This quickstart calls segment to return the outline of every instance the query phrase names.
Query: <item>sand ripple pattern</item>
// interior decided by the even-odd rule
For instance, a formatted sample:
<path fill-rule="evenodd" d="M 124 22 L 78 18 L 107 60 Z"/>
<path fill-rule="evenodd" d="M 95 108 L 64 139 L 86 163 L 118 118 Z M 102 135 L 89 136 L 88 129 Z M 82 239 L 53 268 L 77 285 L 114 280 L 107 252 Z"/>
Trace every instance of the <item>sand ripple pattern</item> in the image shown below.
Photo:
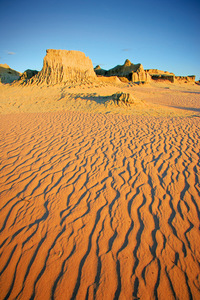
<path fill-rule="evenodd" d="M 199 233 L 200 210 L 199 205 L 200 194 L 199 177 L 200 172 L 199 159 L 199 118 L 159 118 L 139 116 L 122 116 L 68 112 L 53 113 L 1 115 L 0 145 L 1 150 L 0 169 L 0 299 L 200 299 L 200 285 L 199 264 L 200 260 Z"/>

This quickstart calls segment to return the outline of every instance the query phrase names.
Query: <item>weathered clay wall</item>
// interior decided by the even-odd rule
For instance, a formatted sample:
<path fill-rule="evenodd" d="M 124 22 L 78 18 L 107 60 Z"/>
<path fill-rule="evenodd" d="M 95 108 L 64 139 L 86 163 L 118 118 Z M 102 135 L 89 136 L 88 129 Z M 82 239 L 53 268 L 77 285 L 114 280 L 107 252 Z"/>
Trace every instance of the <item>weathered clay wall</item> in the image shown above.
<path fill-rule="evenodd" d="M 44 82 L 50 85 L 52 85 L 64 82 L 80 82 L 84 80 L 91 79 L 95 79 L 96 75 L 93 68 L 92 61 L 87 57 L 86 57 L 84 53 L 79 51 L 58 50 L 48 49 L 44 58 L 43 67 L 42 71 L 38 73 L 37 78 L 37 82 Z"/>

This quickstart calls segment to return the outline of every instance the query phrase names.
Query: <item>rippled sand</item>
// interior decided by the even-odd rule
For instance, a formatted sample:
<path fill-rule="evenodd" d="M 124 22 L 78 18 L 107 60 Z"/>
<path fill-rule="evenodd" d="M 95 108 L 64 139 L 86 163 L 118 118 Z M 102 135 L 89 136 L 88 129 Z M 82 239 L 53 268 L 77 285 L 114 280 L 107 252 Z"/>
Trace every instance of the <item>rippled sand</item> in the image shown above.
<path fill-rule="evenodd" d="M 199 117 L 195 115 L 177 117 L 145 115 L 122 115 L 69 111 L 56 112 L 0 114 L 0 193 L 0 299 L 200 299 L 200 285 L 199 264 L 200 260 L 199 233 L 200 208 L 199 204 L 200 188 L 199 184 L 200 172 L 199 158 L 200 138 Z"/>

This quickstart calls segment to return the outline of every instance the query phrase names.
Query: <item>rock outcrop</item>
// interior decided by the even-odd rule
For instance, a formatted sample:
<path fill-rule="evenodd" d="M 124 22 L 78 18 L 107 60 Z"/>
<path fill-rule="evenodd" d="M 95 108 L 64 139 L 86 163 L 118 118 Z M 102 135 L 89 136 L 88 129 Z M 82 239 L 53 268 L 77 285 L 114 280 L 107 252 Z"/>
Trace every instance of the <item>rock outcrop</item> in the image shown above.
<path fill-rule="evenodd" d="M 140 106 L 140 107 L 145 105 L 143 101 L 134 97 L 133 96 L 133 95 L 129 93 L 126 93 L 119 91 L 118 92 L 113 94 L 110 96 L 101 97 L 106 107 L 112 107 L 113 105 L 116 106 L 125 107 L 136 106 Z"/>
<path fill-rule="evenodd" d="M 150 75 L 152 80 L 156 80 L 165 81 L 167 80 L 172 82 L 172 83 L 176 82 L 183 83 L 195 83 L 195 77 L 194 75 L 188 76 L 175 76 L 175 74 L 167 71 L 165 71 L 154 69 L 149 69 L 144 71 Z"/>
<path fill-rule="evenodd" d="M 118 65 L 115 67 L 107 71 L 100 68 L 100 66 L 98 66 L 94 69 L 96 74 L 98 75 L 105 76 L 117 76 L 122 78 L 126 78 L 130 81 L 135 82 L 147 82 L 150 80 L 150 76 L 144 70 L 142 65 L 140 64 L 133 64 L 127 59 L 123 65 Z"/>
<path fill-rule="evenodd" d="M 108 76 L 114 76 L 125 77 L 129 77 L 130 75 L 130 81 L 131 79 L 131 74 L 137 72 L 141 73 L 142 72 L 144 71 L 143 66 L 140 64 L 133 64 L 127 59 L 124 64 L 125 65 L 118 65 L 115 67 L 109 70 L 107 73 Z"/>
<path fill-rule="evenodd" d="M 98 64 L 94 69 L 94 70 L 96 74 L 97 75 L 102 76 L 106 76 L 107 70 L 102 69 Z"/>
<path fill-rule="evenodd" d="M 189 76 L 175 76 L 175 78 L 178 82 L 183 83 L 195 83 L 195 75 L 191 75 Z"/>
<path fill-rule="evenodd" d="M 19 80 L 23 82 L 25 82 L 33 77 L 38 74 L 38 71 L 36 70 L 32 70 L 28 69 L 21 74 L 23 75 L 21 75 Z"/>
<path fill-rule="evenodd" d="M 149 74 L 152 80 L 166 81 L 170 81 L 170 82 L 174 83 L 175 79 L 175 77 L 174 73 L 171 73 L 167 71 L 165 71 L 154 69 L 149 69 L 144 71 L 148 74 Z"/>
<path fill-rule="evenodd" d="M 132 104 L 136 101 L 135 100 L 129 93 L 118 92 L 116 93 L 111 96 L 112 100 L 114 100 L 119 106 L 122 103 L 126 104 L 124 105 Z"/>
<path fill-rule="evenodd" d="M 12 69 L 6 64 L 0 64 L 0 82 L 3 83 L 12 83 L 14 81 L 19 79 L 21 75 L 21 73 L 16 71 Z"/>
<path fill-rule="evenodd" d="M 155 69 L 148 69 L 144 71 L 151 75 L 156 75 L 157 73 L 157 75 L 161 74 L 168 75 L 174 75 L 174 73 L 166 71 Z"/>
<path fill-rule="evenodd" d="M 196 81 L 195 80 L 195 84 L 200 85 L 200 80 Z"/>
<path fill-rule="evenodd" d="M 34 82 L 36 77 L 37 83 L 45 83 L 49 85 L 53 85 L 61 83 L 70 83 L 81 82 L 89 80 L 94 80 L 96 77 L 93 67 L 92 62 L 88 57 L 86 57 L 84 53 L 79 51 L 58 50 L 48 49 L 46 52 L 46 56 L 44 57 L 43 66 L 42 70 L 34 78 Z"/>

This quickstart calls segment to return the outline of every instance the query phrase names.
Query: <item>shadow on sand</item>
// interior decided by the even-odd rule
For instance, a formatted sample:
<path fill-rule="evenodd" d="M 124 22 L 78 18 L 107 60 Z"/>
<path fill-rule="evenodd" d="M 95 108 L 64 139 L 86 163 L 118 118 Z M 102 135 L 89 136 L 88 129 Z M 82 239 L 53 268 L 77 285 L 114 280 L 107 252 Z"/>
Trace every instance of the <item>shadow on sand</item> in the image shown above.
<path fill-rule="evenodd" d="M 200 108 L 188 107 L 174 106 L 168 106 L 172 108 L 184 110 L 196 112 L 200 112 Z"/>
<path fill-rule="evenodd" d="M 83 100 L 87 100 L 94 101 L 97 103 L 102 104 L 100 103 L 104 103 L 110 100 L 112 100 L 112 96 L 99 96 L 96 94 L 93 94 L 89 95 L 77 95 L 76 94 L 75 99 L 79 99 L 78 98 Z"/>

